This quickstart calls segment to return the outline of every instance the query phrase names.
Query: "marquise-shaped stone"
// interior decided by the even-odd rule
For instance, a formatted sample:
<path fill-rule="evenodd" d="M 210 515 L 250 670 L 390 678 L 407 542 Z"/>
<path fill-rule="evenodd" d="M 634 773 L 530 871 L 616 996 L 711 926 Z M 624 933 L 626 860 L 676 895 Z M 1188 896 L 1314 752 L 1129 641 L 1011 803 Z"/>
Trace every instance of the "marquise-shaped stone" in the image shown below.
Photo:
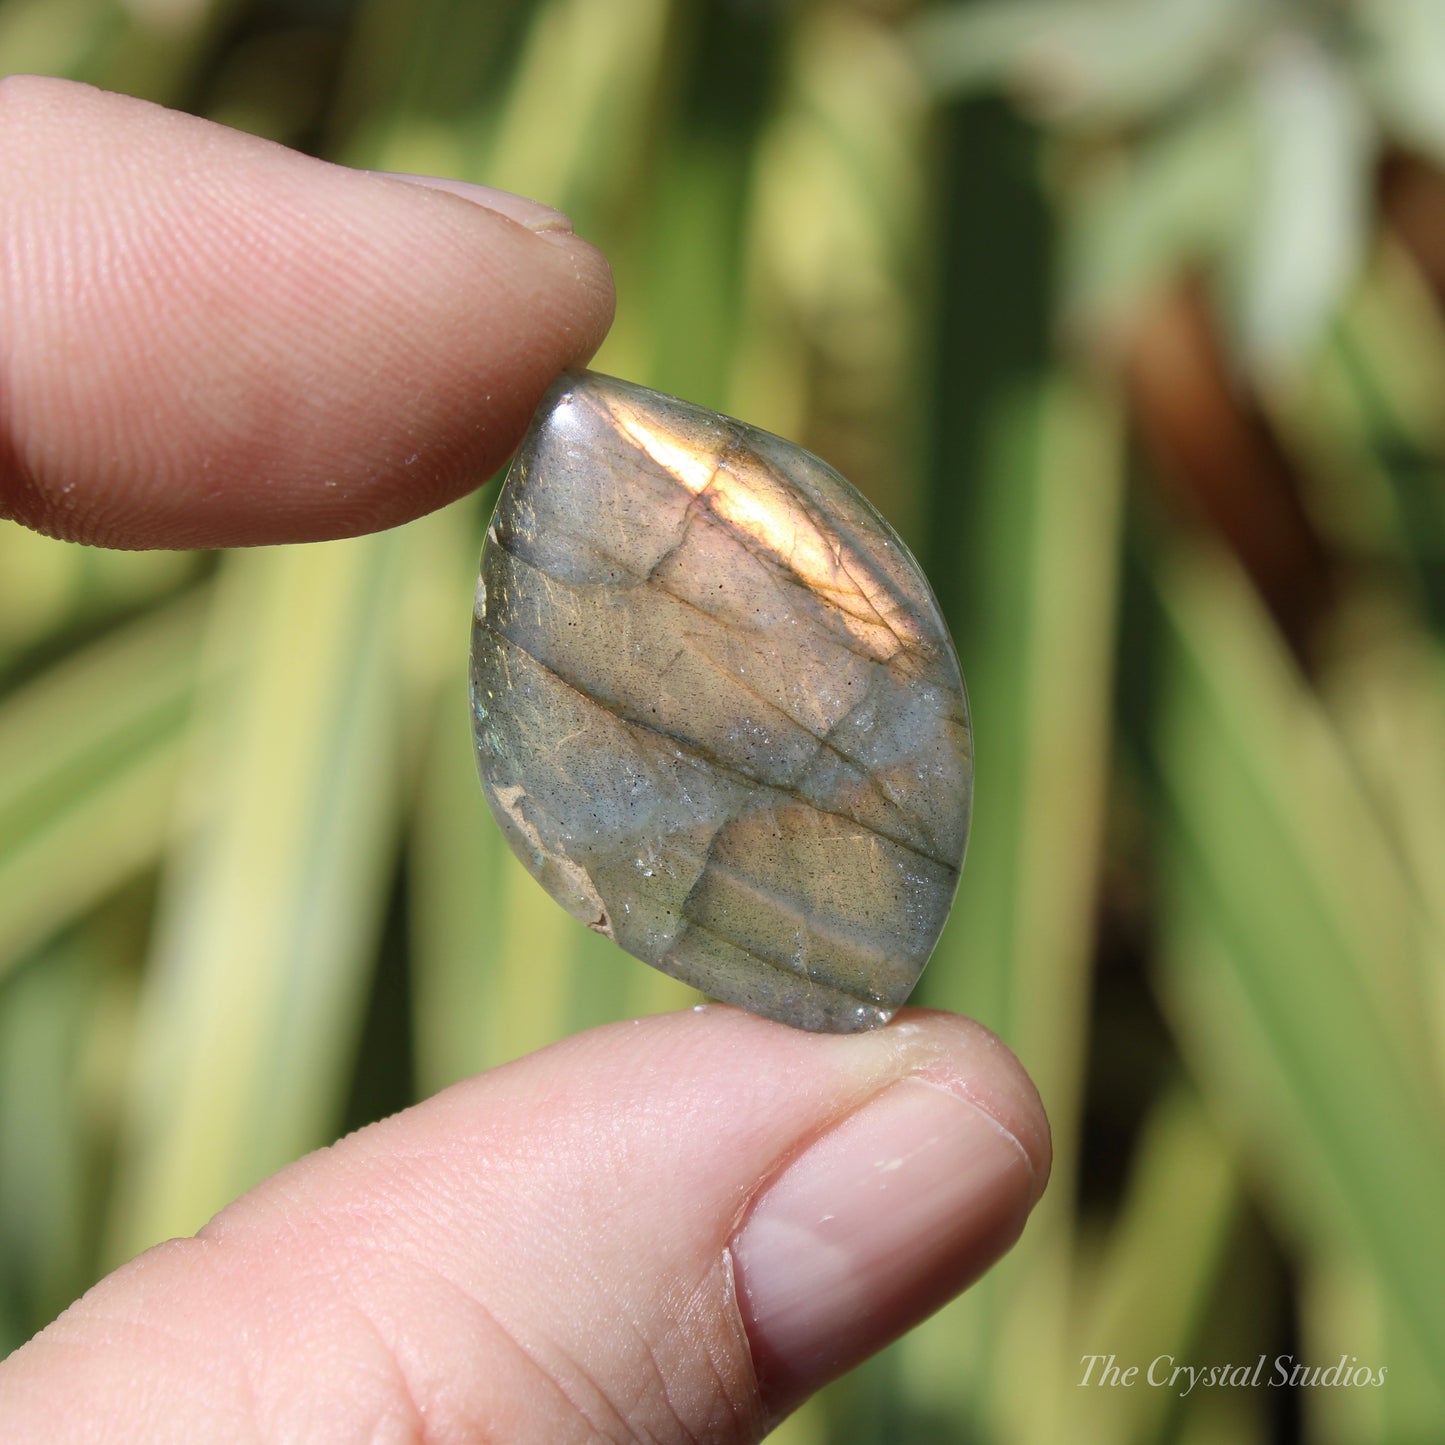
<path fill-rule="evenodd" d="M 546 395 L 506 479 L 484 547 L 473 634 L 472 704 L 479 767 L 487 798 L 513 849 L 550 894 L 574 915 L 636 956 L 712 996 L 808 1030 L 856 1031 L 886 1022 L 911 991 L 935 944 L 955 894 L 969 824 L 972 766 L 967 702 L 951 639 L 924 574 L 891 528 L 847 481 L 816 457 L 775 436 L 670 397 L 593 373 L 565 374 Z"/>

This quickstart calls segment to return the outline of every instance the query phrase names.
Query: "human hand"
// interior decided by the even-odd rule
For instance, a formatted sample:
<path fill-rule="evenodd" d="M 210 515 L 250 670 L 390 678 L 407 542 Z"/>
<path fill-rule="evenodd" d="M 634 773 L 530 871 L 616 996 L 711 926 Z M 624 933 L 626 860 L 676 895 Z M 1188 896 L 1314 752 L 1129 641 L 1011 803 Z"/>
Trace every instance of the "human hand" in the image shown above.
<path fill-rule="evenodd" d="M 967 1020 L 912 1010 L 874 1034 L 810 1036 L 721 1007 L 597 1029 L 453 1089 L 293 1165 L 231 1205 L 194 1238 L 169 1242 L 123 1267 L 0 1367 L 0 1416 L 7 1440 L 753 1440 L 803 1398 L 951 1297 L 1011 1245 L 1048 1176 L 1048 1130 L 1032 1087 L 1006 1048 Z M 609 323 L 613 296 L 605 262 L 532 203 L 346 171 L 180 115 L 59 81 L 7 80 L 0 96 L 0 512 L 60 536 L 115 546 L 212 546 L 332 537 L 401 523 L 460 494 L 504 460 L 554 372 L 589 357 Z"/>

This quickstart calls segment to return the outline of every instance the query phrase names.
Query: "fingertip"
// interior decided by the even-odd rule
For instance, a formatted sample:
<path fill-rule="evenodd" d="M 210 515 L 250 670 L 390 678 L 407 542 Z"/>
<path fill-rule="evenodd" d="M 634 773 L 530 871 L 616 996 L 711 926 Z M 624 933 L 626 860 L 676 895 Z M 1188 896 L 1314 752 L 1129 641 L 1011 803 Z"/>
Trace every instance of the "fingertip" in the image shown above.
<path fill-rule="evenodd" d="M 1048 1126 L 1037 1093 L 1018 1061 L 996 1036 L 969 1019 L 910 1009 L 856 1052 L 868 1071 L 878 1066 L 864 1051 L 891 1050 L 894 1068 L 882 1070 L 882 1085 L 791 1157 L 758 1191 L 729 1246 L 743 1316 L 767 1416 L 775 1422 L 826 1383 L 876 1351 L 956 1296 L 1014 1244 L 1046 1185 L 1050 1160 Z"/>
<path fill-rule="evenodd" d="M 985 1029 L 946 1015 L 911 1011 L 871 1035 L 810 1035 L 720 1005 L 591 1031 L 456 1087 L 291 1166 L 222 1213 L 198 1240 L 154 1254 L 116 1275 L 0 1373 L 0 1400 L 25 1404 L 19 1438 L 56 1438 L 57 1427 L 106 1407 L 126 1438 L 213 1437 L 242 1410 L 266 1420 L 273 1433 L 312 1438 L 314 1420 L 360 1435 L 380 1420 L 427 1423 L 431 1438 L 693 1438 L 751 1442 L 808 1394 L 940 1306 L 1005 1251 L 1021 1230 L 1047 1167 L 1045 1125 L 1015 1059 Z M 198 1350 L 209 1360 L 206 1391 L 196 1393 L 190 1363 Z M 118 1405 L 113 1386 L 133 1382 Z"/>
<path fill-rule="evenodd" d="M 1051 1128 L 1035 1083 L 1015 1053 L 997 1034 L 971 1018 L 938 1010 L 915 1008 L 902 1010 L 889 1027 L 896 1030 L 918 1030 L 919 1062 L 914 1074 L 977 1106 L 1015 1139 L 1029 1163 L 1036 1187 L 1030 1205 L 1042 1195 L 1050 1176 L 1052 1160 Z"/>
<path fill-rule="evenodd" d="M 8 179 L 0 210 L 0 385 L 7 402 L 0 424 L 0 509 L 33 527 L 67 538 L 116 546 L 216 546 L 329 538 L 393 525 L 429 511 L 487 479 L 514 448 L 539 397 L 559 370 L 590 358 L 612 320 L 610 268 L 597 250 L 558 226 L 537 227 L 444 189 L 334 166 L 195 118 L 71 83 L 24 78 L 4 82 L 0 158 Z"/>

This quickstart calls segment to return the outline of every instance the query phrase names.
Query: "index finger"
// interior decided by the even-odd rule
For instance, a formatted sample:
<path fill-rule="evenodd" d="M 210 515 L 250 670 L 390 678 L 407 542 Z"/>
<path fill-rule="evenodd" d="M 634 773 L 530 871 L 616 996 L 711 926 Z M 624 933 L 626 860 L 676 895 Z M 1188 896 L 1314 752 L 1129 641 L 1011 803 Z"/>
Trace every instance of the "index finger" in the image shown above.
<path fill-rule="evenodd" d="M 486 479 L 512 450 L 549 379 L 595 351 L 612 317 L 613 295 L 608 264 L 552 211 L 515 198 L 441 189 L 331 165 L 201 120 L 70 82 L 16 76 L 0 81 L 0 490 L 0 513 L 62 538 L 121 547 L 217 546 L 321 539 L 380 529 L 428 512 Z"/>

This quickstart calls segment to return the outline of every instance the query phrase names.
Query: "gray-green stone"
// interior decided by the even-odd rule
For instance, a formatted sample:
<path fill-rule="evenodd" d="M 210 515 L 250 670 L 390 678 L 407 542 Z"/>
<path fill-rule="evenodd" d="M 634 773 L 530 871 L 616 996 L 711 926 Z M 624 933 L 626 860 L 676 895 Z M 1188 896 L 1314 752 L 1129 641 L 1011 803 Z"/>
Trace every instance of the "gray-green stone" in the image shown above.
<path fill-rule="evenodd" d="M 908 996 L 936 942 L 954 898 L 968 830 L 972 767 L 967 701 L 949 634 L 924 574 L 892 529 L 847 481 L 816 457 L 775 436 L 670 397 L 593 373 L 563 375 L 544 399 L 507 477 L 483 551 L 473 636 L 472 703 L 479 767 L 488 802 L 518 857 L 563 907 L 634 955 L 718 998 L 802 1028 L 851 1032 L 885 1023 Z"/>

